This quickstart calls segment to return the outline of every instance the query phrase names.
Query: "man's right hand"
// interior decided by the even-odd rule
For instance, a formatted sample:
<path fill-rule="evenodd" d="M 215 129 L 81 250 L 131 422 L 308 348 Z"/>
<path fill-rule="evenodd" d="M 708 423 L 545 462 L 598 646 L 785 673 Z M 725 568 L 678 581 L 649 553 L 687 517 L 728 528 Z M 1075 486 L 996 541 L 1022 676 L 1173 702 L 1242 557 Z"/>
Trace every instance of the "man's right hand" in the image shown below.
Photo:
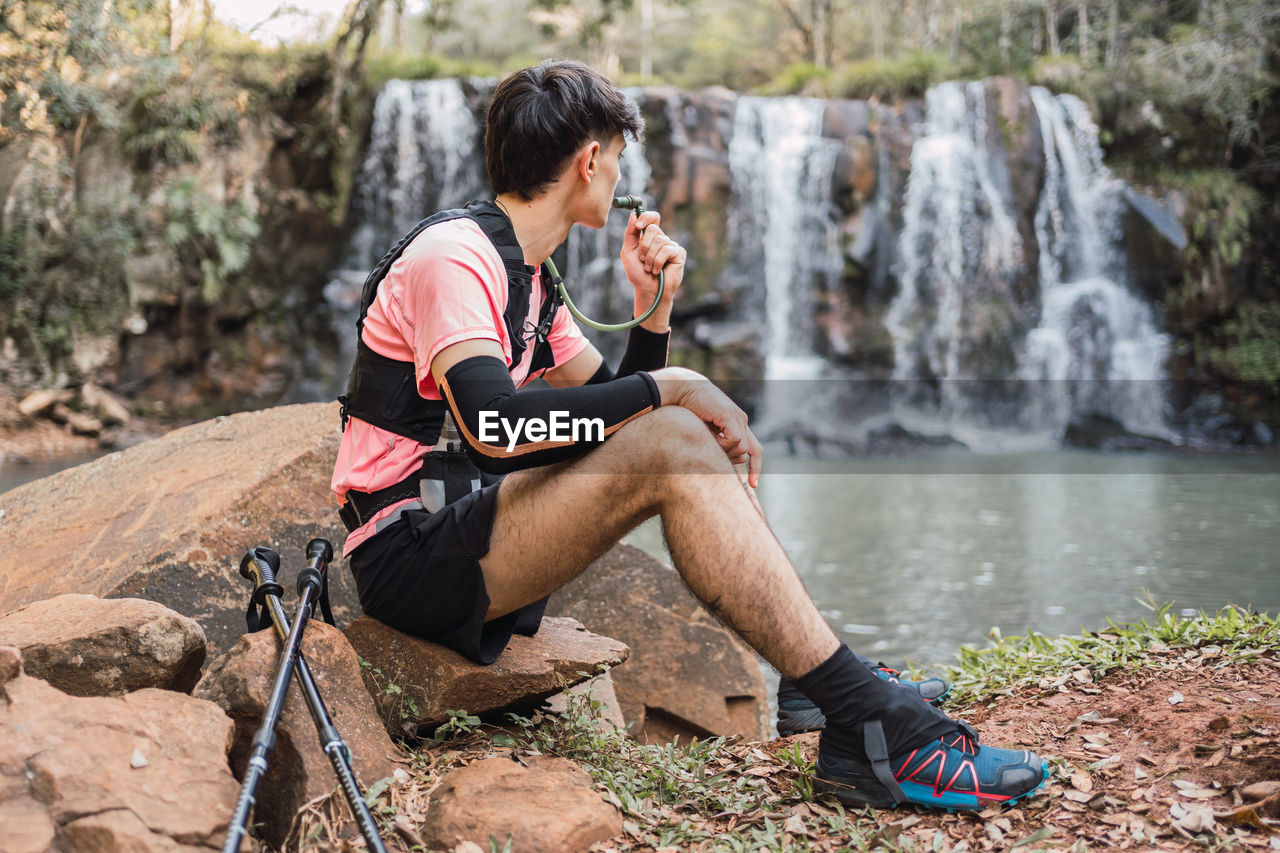
<path fill-rule="evenodd" d="M 683 367 L 666 367 L 649 373 L 659 387 L 662 405 L 678 405 L 691 411 L 706 423 L 719 444 L 734 465 L 748 463 L 747 482 L 753 488 L 757 488 L 762 466 L 763 448 L 748 426 L 748 416 L 729 397 L 709 380 L 696 372 Z"/>

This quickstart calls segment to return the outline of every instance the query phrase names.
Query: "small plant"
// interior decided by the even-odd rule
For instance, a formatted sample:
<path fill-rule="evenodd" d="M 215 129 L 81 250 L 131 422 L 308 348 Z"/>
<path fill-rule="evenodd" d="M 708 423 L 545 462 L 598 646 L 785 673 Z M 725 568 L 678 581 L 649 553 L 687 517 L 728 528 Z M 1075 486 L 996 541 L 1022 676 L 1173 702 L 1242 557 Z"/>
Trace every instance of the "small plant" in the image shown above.
<path fill-rule="evenodd" d="M 468 714 L 465 710 L 446 710 L 448 720 L 436 728 L 433 734 L 433 740 L 440 742 L 461 736 L 474 734 L 481 723 L 480 717 Z"/>

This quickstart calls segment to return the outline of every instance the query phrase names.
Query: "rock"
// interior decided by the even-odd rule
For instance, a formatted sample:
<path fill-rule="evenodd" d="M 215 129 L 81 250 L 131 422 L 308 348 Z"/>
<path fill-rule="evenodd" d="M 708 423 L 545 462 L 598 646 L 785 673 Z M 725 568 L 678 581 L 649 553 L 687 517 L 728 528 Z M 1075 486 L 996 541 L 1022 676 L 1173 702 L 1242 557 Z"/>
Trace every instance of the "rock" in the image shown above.
<path fill-rule="evenodd" d="M 106 426 L 126 424 L 131 420 L 131 414 L 127 405 L 117 396 L 91 383 L 86 383 L 80 390 L 80 398 L 83 405 L 89 410 Z"/>
<path fill-rule="evenodd" d="M 1165 439 L 1131 432 L 1120 422 L 1111 416 L 1095 412 L 1090 412 L 1073 416 L 1066 429 L 1063 439 L 1063 446 L 1114 451 L 1158 450 L 1172 448 L 1171 443 Z"/>
<path fill-rule="evenodd" d="M 527 767 L 506 758 L 490 758 L 447 772 L 434 792 L 422 833 L 430 849 L 449 849 L 469 841 L 489 850 L 493 838 L 501 850 L 510 838 L 512 853 L 570 853 L 587 850 L 592 844 L 608 840 L 622 832 L 622 817 L 614 807 L 603 800 L 586 771 L 564 758 L 541 757 L 530 760 Z"/>
<path fill-rule="evenodd" d="M 615 547 L 552 597 L 547 612 L 576 618 L 593 631 L 618 638 L 632 649 L 630 660 L 610 673 L 625 720 L 635 723 L 634 735 L 647 742 L 666 741 L 679 734 L 684 742 L 693 736 L 742 734 L 750 739 L 767 739 L 769 712 L 763 677 L 755 653 L 720 623 L 691 595 L 674 569 L 625 543 Z"/>
<path fill-rule="evenodd" d="M 403 727 L 428 727 L 446 720 L 448 710 L 464 710 L 477 715 L 508 708 L 526 708 L 596 674 L 598 669 L 627 659 L 630 650 L 621 642 L 586 631 L 576 619 L 545 617 L 538 633 L 531 637 L 515 635 L 499 658 L 489 666 L 480 665 L 443 646 L 398 631 L 363 615 L 343 631 L 364 663 L 362 670 L 366 683 L 390 732 L 400 732 Z"/>
<path fill-rule="evenodd" d="M 374 705 L 360 677 L 360 665 L 350 645 L 337 629 L 318 620 L 307 623 L 301 648 L 332 721 L 351 752 L 353 768 L 362 789 L 393 774 L 401 756 L 385 732 Z M 269 767 L 258 789 L 254 820 L 261 824 L 261 835 L 276 847 L 283 845 L 295 813 L 308 802 L 335 789 L 336 775 L 318 740 L 316 729 L 295 676 L 289 688 L 274 747 L 268 757 Z M 192 694 L 217 704 L 235 720 L 235 739 L 230 762 L 240 777 L 244 774 L 253 738 L 259 727 L 277 674 L 283 644 L 272 629 L 242 636 L 233 648 L 214 661 Z"/>
<path fill-rule="evenodd" d="M 244 612 L 251 587 L 237 572 L 240 559 L 249 546 L 264 545 L 281 552 L 285 586 L 303 563 L 302 548 L 314 536 L 329 538 L 340 550 L 346 531 L 339 522 L 329 486 L 339 441 L 337 405 L 316 403 L 240 414 L 199 423 L 0 494 L 0 613 L 68 592 L 155 600 L 201 623 L 212 654 L 229 647 L 244 630 Z M 351 574 L 336 560 L 329 579 L 336 618 L 347 622 L 359 612 Z"/>
<path fill-rule="evenodd" d="M 601 728 L 624 728 L 626 724 L 618 701 L 610 672 L 605 672 L 551 697 L 546 702 L 551 713 L 563 715 L 567 712 L 570 702 L 590 702 L 596 705 L 597 720 Z"/>
<path fill-rule="evenodd" d="M 0 845 L 6 853 L 44 853 L 48 851 L 128 851 L 132 853 L 164 853 L 218 849 L 225 836 L 239 788 L 226 763 L 233 730 L 232 722 L 216 705 L 171 691 L 144 689 L 119 697 L 73 697 L 32 676 L 19 674 L 2 686 L 9 701 L 0 704 Z M 146 767 L 130 768 L 135 750 L 146 755 Z M 0 650 L 0 660 L 13 659 L 17 650 Z"/>
<path fill-rule="evenodd" d="M 24 397 L 18 404 L 18 410 L 21 415 L 30 418 L 46 415 L 51 412 L 55 405 L 69 403 L 73 398 L 73 392 L 67 389 L 41 389 L 33 392 Z"/>
<path fill-rule="evenodd" d="M 74 696 L 109 696 L 149 687 L 189 692 L 196 683 L 206 654 L 204 633 L 197 622 L 154 602 L 137 599 L 100 599 L 91 595 L 67 594 L 28 605 L 0 618 L 0 644 L 21 648 L 27 672 Z"/>

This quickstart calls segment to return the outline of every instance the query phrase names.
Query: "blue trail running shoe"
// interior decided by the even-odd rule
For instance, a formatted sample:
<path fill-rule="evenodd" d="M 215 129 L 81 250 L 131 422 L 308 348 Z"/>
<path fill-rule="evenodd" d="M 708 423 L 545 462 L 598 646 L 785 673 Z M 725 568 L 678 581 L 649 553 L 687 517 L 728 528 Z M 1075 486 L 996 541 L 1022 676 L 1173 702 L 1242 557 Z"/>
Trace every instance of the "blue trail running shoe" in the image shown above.
<path fill-rule="evenodd" d="M 864 738 L 869 759 L 866 763 L 838 758 L 820 748 L 815 772 L 818 789 L 832 793 L 844 804 L 857 806 L 870 805 L 880 809 L 909 803 L 949 811 L 982 809 L 992 805 L 1010 806 L 1037 793 L 1048 777 L 1048 765 L 1034 752 L 979 745 L 976 732 L 966 723 L 958 720 L 956 731 L 890 760 L 886 754 L 884 732 L 879 720 L 864 725 Z"/>
<path fill-rule="evenodd" d="M 823 730 L 826 722 L 823 713 L 787 679 L 783 678 L 779 683 L 778 694 L 778 712 L 777 727 L 779 735 L 784 737 L 800 733 Z M 950 691 L 951 685 L 944 679 L 935 677 L 917 681 L 900 679 L 900 672 L 881 663 L 875 663 L 859 656 L 860 660 L 877 676 L 887 681 L 903 684 L 918 693 L 922 699 L 935 706 L 940 705 Z"/>

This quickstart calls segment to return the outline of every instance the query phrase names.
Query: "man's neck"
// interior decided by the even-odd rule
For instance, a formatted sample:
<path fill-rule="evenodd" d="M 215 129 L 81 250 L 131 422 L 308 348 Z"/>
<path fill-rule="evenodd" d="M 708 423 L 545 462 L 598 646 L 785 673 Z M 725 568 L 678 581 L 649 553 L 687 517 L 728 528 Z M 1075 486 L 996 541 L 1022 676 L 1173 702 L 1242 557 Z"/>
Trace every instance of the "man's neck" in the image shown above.
<path fill-rule="evenodd" d="M 497 203 L 510 219 L 517 239 L 522 249 L 526 263 L 536 267 L 548 258 L 552 253 L 567 237 L 573 221 L 554 192 L 549 192 L 530 201 L 524 200 L 514 193 L 505 193 L 497 197 Z"/>

